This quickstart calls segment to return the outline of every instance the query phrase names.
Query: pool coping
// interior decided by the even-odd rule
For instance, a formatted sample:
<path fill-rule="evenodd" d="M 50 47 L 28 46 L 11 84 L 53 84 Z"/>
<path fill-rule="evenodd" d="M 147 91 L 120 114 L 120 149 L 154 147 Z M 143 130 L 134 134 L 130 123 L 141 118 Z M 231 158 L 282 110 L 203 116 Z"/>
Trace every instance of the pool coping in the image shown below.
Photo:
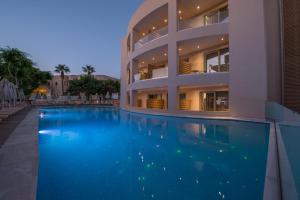
<path fill-rule="evenodd" d="M 270 124 L 269 142 L 268 149 L 267 162 L 265 180 L 263 198 L 263 200 L 281 200 L 281 188 L 280 181 L 281 183 L 280 176 L 279 164 L 278 151 L 277 137 L 276 130 L 276 125 L 273 123 Z"/>
<path fill-rule="evenodd" d="M 183 114 L 171 113 L 164 113 L 152 111 L 149 111 L 145 112 L 141 110 L 131 110 L 124 108 L 119 107 L 121 108 L 118 109 L 125 111 L 125 112 L 141 114 L 159 116 L 173 117 L 182 118 L 198 119 L 213 120 L 219 120 L 236 121 L 245 122 L 260 123 L 269 124 L 273 123 L 264 119 L 252 118 L 239 118 L 233 117 L 219 116 L 213 117 L 215 116 L 194 115 Z"/>
<path fill-rule="evenodd" d="M 38 171 L 39 154 L 38 149 L 38 108 L 32 108 L 28 113 L 26 117 L 20 123 L 11 134 L 3 145 L 0 150 L 0 175 L 1 179 L 0 184 L 0 200 L 35 200 L 36 198 L 37 181 Z"/>

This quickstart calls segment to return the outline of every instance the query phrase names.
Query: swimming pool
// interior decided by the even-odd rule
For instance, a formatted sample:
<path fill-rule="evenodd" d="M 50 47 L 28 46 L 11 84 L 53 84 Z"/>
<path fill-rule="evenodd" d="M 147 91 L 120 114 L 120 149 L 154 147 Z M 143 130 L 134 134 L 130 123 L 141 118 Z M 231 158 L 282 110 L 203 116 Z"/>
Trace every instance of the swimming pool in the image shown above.
<path fill-rule="evenodd" d="M 134 200 L 153 199 L 168 200 L 192 200 L 196 199 L 215 200 L 222 199 L 241 200 L 262 200 L 266 167 L 269 133 L 269 124 L 214 120 L 206 120 L 182 118 L 155 116 L 129 113 L 115 108 L 89 107 L 66 108 L 46 108 L 40 110 L 39 137 L 39 151 L 40 155 L 37 196 L 37 200 L 95 200 L 119 200 L 123 199 Z"/>

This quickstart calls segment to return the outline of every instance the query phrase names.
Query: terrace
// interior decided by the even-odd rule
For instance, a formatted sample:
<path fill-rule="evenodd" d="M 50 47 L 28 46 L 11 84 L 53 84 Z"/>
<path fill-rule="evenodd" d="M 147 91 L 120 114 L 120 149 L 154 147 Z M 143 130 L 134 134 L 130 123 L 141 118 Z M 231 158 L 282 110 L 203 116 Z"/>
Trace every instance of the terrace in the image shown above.
<path fill-rule="evenodd" d="M 168 77 L 168 53 L 167 46 L 163 46 L 153 50 L 149 51 L 142 55 L 141 55 L 134 59 L 133 66 L 133 82 L 137 82 L 145 80 L 155 79 L 166 78 Z"/>
<path fill-rule="evenodd" d="M 217 24 L 228 22 L 229 20 L 228 2 L 223 0 L 212 0 L 208 1 L 192 0 L 178 0 L 178 29 L 179 31 L 187 29 L 196 28 L 212 25 Z"/>

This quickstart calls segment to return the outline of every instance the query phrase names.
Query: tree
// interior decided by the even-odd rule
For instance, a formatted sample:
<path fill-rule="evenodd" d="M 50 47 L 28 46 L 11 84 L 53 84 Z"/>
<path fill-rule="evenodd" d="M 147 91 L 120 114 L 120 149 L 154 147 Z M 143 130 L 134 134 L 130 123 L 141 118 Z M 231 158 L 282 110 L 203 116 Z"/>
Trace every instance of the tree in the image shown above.
<path fill-rule="evenodd" d="M 59 73 L 61 77 L 62 90 L 62 94 L 64 94 L 64 82 L 65 74 L 70 73 L 70 71 L 69 67 L 63 64 L 58 64 L 60 65 L 56 66 L 54 72 Z"/>
<path fill-rule="evenodd" d="M 87 65 L 84 67 L 82 67 L 83 72 L 87 74 L 89 76 L 90 76 L 94 73 L 96 72 L 94 67 L 90 66 L 92 65 Z"/>
<path fill-rule="evenodd" d="M 111 95 L 111 93 L 118 92 L 120 91 L 120 83 L 119 81 L 109 80 L 98 80 L 90 76 L 83 76 L 78 80 L 74 80 L 70 81 L 70 85 L 68 89 L 68 93 L 69 91 L 71 95 L 80 95 L 78 94 L 83 93 L 87 96 L 88 100 L 91 95 L 99 94 L 102 94 L 104 97 L 108 91 Z"/>
<path fill-rule="evenodd" d="M 50 72 L 44 72 L 39 70 L 38 68 L 34 67 L 34 63 L 31 59 L 28 54 L 16 48 L 5 47 L 7 48 L 0 48 L 0 79 L 5 78 L 19 87 L 17 88 L 23 89 L 26 95 L 30 94 L 37 86 L 37 84 L 43 84 L 50 80 L 52 76 Z"/>

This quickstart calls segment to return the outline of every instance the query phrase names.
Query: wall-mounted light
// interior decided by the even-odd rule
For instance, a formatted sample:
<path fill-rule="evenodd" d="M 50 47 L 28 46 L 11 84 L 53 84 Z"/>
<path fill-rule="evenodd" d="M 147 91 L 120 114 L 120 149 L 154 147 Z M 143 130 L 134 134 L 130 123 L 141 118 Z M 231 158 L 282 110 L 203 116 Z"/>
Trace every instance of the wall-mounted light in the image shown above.
<path fill-rule="evenodd" d="M 164 22 L 167 23 L 169 21 L 166 19 L 164 19 Z"/>

